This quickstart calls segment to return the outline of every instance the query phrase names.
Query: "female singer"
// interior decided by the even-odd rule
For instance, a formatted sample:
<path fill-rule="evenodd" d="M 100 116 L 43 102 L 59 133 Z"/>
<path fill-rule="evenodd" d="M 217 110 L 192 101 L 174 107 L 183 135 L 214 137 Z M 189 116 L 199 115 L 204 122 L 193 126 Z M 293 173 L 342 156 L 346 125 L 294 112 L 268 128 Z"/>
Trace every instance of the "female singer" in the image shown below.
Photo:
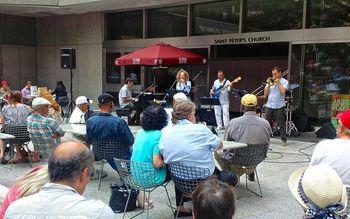
<path fill-rule="evenodd" d="M 177 81 L 176 86 L 176 88 L 175 88 L 177 92 L 182 92 L 186 95 L 188 99 L 190 99 L 191 81 L 189 81 L 189 73 L 182 69 L 180 69 L 177 74 L 176 77 Z"/>

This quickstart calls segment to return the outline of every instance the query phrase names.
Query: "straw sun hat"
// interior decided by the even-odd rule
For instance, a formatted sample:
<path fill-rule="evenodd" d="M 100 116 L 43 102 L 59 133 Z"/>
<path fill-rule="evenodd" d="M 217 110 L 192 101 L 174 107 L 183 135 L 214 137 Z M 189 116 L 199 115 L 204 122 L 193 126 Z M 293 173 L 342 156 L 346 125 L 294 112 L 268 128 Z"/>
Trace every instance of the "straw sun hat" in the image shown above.
<path fill-rule="evenodd" d="M 290 190 L 294 197 L 298 202 L 306 211 L 306 216 L 310 215 L 312 217 L 305 217 L 308 218 L 313 218 L 312 215 L 325 213 L 329 212 L 334 212 L 337 214 L 341 213 L 346 207 L 347 201 L 347 196 L 345 187 L 337 173 L 330 167 L 326 165 L 316 165 L 318 166 L 303 167 L 298 169 L 292 173 L 289 179 L 288 184 Z M 328 211 L 323 209 L 328 209 Z M 341 203 L 343 207 L 340 205 Z"/>

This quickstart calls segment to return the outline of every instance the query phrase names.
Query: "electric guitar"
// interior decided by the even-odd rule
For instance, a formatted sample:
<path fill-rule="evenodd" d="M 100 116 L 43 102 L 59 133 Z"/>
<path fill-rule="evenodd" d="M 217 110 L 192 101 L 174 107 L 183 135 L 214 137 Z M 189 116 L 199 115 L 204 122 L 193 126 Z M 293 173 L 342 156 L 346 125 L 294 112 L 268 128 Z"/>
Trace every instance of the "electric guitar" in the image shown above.
<path fill-rule="evenodd" d="M 240 76 L 239 76 L 230 83 L 223 86 L 218 87 L 220 88 L 214 89 L 214 93 L 210 95 L 212 97 L 210 98 L 218 99 L 220 96 L 220 92 L 229 86 L 234 83 L 236 83 L 242 79 Z"/>

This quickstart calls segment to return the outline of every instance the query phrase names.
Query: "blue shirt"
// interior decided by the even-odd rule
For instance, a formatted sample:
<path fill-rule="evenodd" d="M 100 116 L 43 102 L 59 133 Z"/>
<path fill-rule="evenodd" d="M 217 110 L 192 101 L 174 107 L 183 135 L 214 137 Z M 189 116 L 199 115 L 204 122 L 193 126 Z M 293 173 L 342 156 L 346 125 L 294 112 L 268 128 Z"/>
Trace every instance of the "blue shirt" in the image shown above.
<path fill-rule="evenodd" d="M 134 142 L 134 138 L 128 126 L 124 120 L 109 113 L 100 113 L 88 119 L 87 124 L 87 138 L 90 143 L 92 139 L 97 140 L 110 140 L 123 139 L 127 145 L 132 145 Z"/>
<path fill-rule="evenodd" d="M 266 107 L 274 109 L 278 109 L 284 107 L 285 105 L 285 93 L 282 93 L 279 88 L 276 82 L 274 85 L 270 87 L 270 91 L 268 95 L 268 100 L 266 104 L 265 105 Z M 280 81 L 283 87 L 287 89 L 289 84 L 287 80 L 283 78 L 280 78 Z"/>
<path fill-rule="evenodd" d="M 133 165 L 131 168 L 131 173 L 135 172 L 139 173 L 143 173 L 143 179 L 137 178 L 137 182 L 146 187 L 148 186 L 148 182 L 153 182 L 158 185 L 164 182 L 166 175 L 166 167 L 156 168 L 153 164 L 153 155 L 159 155 L 160 153 L 158 145 L 161 136 L 161 132 L 159 130 L 155 130 L 145 131 L 144 129 L 140 129 L 137 133 L 133 150 L 131 161 L 146 162 L 152 164 L 148 168 L 144 169 L 139 169 L 135 170 Z M 152 179 L 147 179 L 148 176 L 156 178 Z"/>
<path fill-rule="evenodd" d="M 208 129 L 205 125 L 199 124 L 195 124 L 185 119 L 179 121 L 171 127 L 167 127 L 162 130 L 162 135 L 160 139 L 159 146 L 160 151 L 164 158 L 165 163 L 181 162 L 187 165 L 199 167 L 204 168 L 209 168 L 211 174 L 213 173 L 215 168 L 215 164 L 213 158 L 212 150 L 217 149 L 220 144 L 221 140 Z"/>

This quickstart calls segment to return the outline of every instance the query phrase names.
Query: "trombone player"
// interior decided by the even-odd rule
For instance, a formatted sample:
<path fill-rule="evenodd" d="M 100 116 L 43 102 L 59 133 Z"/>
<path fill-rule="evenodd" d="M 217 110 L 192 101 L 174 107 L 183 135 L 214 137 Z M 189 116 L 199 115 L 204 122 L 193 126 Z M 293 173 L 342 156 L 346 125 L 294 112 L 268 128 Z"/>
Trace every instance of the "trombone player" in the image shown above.
<path fill-rule="evenodd" d="M 289 81 L 283 78 L 281 67 L 276 66 L 272 68 L 272 78 L 267 78 L 267 83 L 264 89 L 264 97 L 269 99 L 265 105 L 265 112 L 266 118 L 271 125 L 274 119 L 277 120 L 277 124 L 280 129 L 280 136 L 284 147 L 287 141 L 286 132 L 286 128 L 285 105 L 285 93 L 288 87 Z"/>

